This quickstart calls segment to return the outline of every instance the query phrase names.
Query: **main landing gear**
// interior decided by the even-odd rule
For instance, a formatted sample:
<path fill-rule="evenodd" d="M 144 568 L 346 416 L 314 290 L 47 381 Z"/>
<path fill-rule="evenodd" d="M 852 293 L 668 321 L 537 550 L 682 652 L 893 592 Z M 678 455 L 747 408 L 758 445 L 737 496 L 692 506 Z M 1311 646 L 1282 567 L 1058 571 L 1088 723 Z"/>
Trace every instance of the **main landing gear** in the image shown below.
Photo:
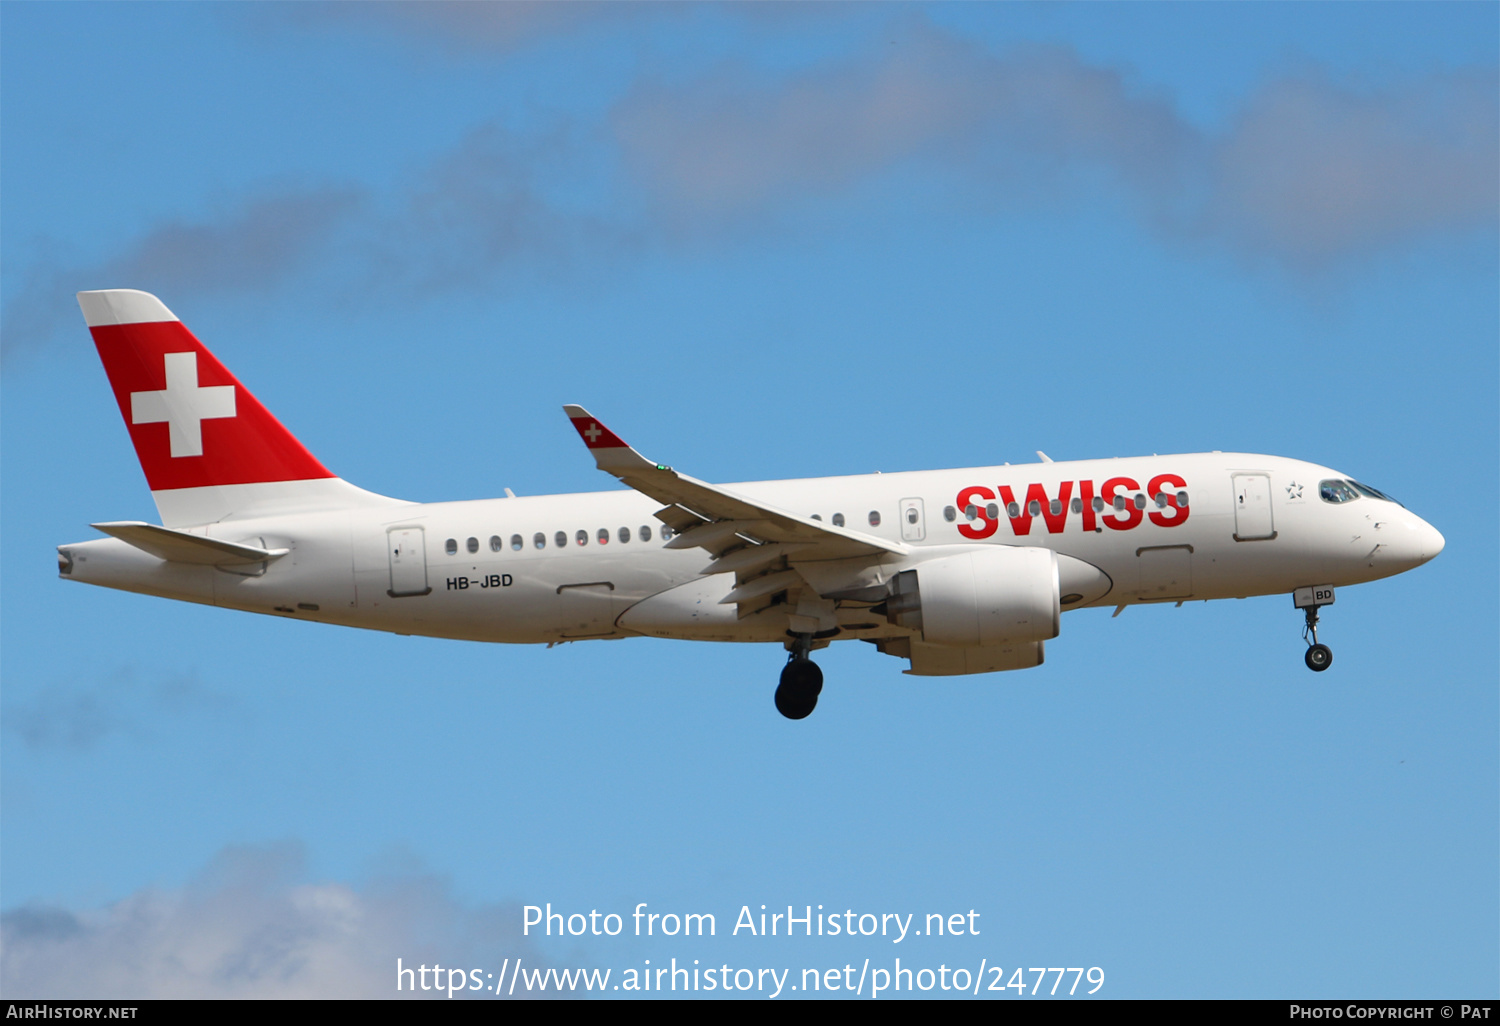
<path fill-rule="evenodd" d="M 805 718 L 815 709 L 823 684 L 823 675 L 821 669 L 807 657 L 813 643 L 812 635 L 797 635 L 795 640 L 789 644 L 790 652 L 788 661 L 781 674 L 779 685 L 775 693 L 775 704 L 779 712 L 789 719 L 798 720 Z"/>
<path fill-rule="evenodd" d="M 1331 648 L 1317 641 L 1318 611 L 1320 604 L 1304 605 L 1305 621 L 1303 637 L 1309 646 L 1305 655 L 1305 663 L 1309 669 L 1319 673 L 1330 666 L 1333 658 Z"/>

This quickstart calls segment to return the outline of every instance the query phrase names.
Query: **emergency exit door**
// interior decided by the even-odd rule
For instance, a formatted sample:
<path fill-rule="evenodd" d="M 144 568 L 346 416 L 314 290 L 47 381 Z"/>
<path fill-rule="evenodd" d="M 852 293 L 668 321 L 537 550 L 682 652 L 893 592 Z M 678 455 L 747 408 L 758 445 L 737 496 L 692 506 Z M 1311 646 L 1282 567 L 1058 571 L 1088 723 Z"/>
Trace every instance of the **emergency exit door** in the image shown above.
<path fill-rule="evenodd" d="M 922 498 L 905 498 L 900 501 L 900 516 L 902 537 L 903 541 L 922 541 L 925 537 L 925 527 L 924 506 Z"/>
<path fill-rule="evenodd" d="M 1234 483 L 1236 528 L 1234 536 L 1236 541 L 1271 539 L 1275 537 L 1271 501 L 1270 477 L 1264 474 L 1237 474 L 1232 477 Z"/>
<path fill-rule="evenodd" d="M 392 597 L 427 595 L 431 590 L 427 582 L 424 531 L 421 527 L 392 529 L 388 531 L 388 548 L 390 567 L 390 588 L 388 594 Z"/>

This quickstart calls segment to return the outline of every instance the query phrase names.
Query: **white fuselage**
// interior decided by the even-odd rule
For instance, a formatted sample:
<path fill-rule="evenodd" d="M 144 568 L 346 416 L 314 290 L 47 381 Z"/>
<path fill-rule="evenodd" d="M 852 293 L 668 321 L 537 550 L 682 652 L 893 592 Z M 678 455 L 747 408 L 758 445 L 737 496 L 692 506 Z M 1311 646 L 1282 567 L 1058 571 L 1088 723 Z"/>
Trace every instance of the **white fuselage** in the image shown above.
<path fill-rule="evenodd" d="M 734 587 L 734 573 L 711 573 L 706 552 L 666 547 L 655 513 L 661 504 L 636 491 L 619 491 L 420 504 L 389 501 L 351 508 L 224 520 L 188 530 L 217 539 L 290 552 L 264 564 L 226 568 L 165 561 L 113 537 L 59 548 L 63 577 L 87 583 L 238 609 L 391 632 L 490 642 L 535 643 L 640 635 L 720 641 L 781 641 L 787 619 L 771 610 L 739 618 L 735 605 L 718 602 Z M 746 483 L 727 487 L 760 503 L 906 545 L 910 553 L 847 569 L 861 578 L 842 580 L 840 561 L 799 566 L 824 595 L 877 581 L 956 546 L 1046 546 L 1059 554 L 1062 609 L 1287 593 L 1304 586 L 1356 584 L 1400 573 L 1432 558 L 1443 546 L 1439 533 L 1399 504 L 1367 496 L 1335 504 L 1319 498 L 1319 482 L 1346 476 L 1299 460 L 1250 454 L 1210 453 Z M 873 639 L 911 634 L 870 611 L 871 602 L 840 602 L 840 637 Z M 1187 493 L 1185 506 L 1158 506 L 1154 493 Z"/>

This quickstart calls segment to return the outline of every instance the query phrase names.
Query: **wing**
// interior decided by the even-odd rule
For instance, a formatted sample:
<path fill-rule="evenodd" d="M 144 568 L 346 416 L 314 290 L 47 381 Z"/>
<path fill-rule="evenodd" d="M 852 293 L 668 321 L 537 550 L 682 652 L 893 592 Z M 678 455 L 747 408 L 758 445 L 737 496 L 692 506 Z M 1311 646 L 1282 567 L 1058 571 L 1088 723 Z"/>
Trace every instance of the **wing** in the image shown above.
<path fill-rule="evenodd" d="M 735 572 L 737 585 L 722 602 L 738 604 L 741 617 L 763 610 L 783 591 L 798 599 L 799 614 L 832 624 L 832 603 L 824 601 L 797 570 L 795 563 L 850 559 L 876 562 L 911 551 L 904 545 L 795 514 L 688 476 L 643 457 L 580 406 L 568 405 L 563 408 L 600 467 L 636 490 L 664 504 L 654 515 L 678 533 L 666 545 L 670 548 L 702 548 L 715 557 L 703 573 Z"/>

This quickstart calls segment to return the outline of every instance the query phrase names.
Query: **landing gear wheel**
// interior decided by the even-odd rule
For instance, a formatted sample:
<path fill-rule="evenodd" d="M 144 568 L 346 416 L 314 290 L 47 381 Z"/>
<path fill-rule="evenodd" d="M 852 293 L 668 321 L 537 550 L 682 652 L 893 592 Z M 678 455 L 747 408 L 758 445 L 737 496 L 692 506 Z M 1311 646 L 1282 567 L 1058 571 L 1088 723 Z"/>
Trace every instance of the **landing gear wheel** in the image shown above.
<path fill-rule="evenodd" d="M 1303 607 L 1305 615 L 1304 639 L 1309 645 L 1305 655 L 1305 662 L 1308 668 L 1315 672 L 1322 672 L 1332 664 L 1332 653 L 1330 648 L 1318 642 L 1317 631 L 1319 622 L 1318 605 L 1314 604 Z M 1328 594 L 1330 603 L 1332 589 L 1328 588 Z"/>
<path fill-rule="evenodd" d="M 1325 670 L 1331 665 L 1332 657 L 1331 648 L 1318 642 L 1308 648 L 1305 657 L 1305 662 L 1309 669 L 1318 672 Z"/>
<path fill-rule="evenodd" d="M 804 657 L 791 659 L 782 671 L 779 685 L 775 693 L 775 705 L 779 712 L 788 719 L 799 720 L 805 718 L 814 711 L 823 683 L 823 676 L 819 666 Z"/>

